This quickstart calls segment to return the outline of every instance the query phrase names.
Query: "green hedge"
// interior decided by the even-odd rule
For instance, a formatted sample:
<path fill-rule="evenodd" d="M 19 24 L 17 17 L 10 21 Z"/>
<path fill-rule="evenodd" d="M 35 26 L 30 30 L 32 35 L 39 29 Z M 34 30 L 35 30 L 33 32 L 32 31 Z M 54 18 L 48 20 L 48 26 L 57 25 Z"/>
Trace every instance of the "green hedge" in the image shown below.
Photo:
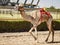
<path fill-rule="evenodd" d="M 0 21 L 0 32 L 19 32 L 23 31 L 21 32 L 25 31 L 29 31 L 29 30 L 32 26 L 33 25 L 29 22 L 25 21 L 10 21 L 12 22 L 6 21 Z M 43 23 L 36 28 L 40 31 L 43 30 L 45 30 L 43 31 L 48 30 L 46 23 L 45 22 Z M 57 30 L 59 30 L 60 28 L 60 22 L 54 21 L 52 27 Z"/>
<path fill-rule="evenodd" d="M 24 31 L 28 31 L 29 30 L 31 26 L 29 25 L 32 25 L 28 22 L 24 21 L 13 22 L 15 21 L 10 22 L 6 21 L 0 21 L 0 32 L 13 32 Z"/>

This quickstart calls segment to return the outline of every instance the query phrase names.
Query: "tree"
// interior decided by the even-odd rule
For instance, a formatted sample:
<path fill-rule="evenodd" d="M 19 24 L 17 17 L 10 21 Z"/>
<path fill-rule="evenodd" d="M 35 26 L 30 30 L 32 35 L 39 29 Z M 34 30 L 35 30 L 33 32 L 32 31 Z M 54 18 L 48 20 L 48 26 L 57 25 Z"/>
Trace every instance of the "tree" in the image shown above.
<path fill-rule="evenodd" d="M 47 11 L 50 11 L 55 12 L 56 10 L 54 6 L 49 7 L 51 8 L 47 8 Z"/>
<path fill-rule="evenodd" d="M 55 9 L 55 7 L 53 6 L 51 6 L 50 9 Z"/>

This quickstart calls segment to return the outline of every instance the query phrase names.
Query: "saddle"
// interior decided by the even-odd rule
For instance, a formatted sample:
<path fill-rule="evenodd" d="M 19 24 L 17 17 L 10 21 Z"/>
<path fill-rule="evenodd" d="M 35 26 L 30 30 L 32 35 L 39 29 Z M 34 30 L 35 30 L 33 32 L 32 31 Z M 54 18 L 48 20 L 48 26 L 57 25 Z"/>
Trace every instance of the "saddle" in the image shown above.
<path fill-rule="evenodd" d="M 48 12 L 47 12 L 42 8 L 40 8 L 40 12 L 41 16 L 40 15 L 40 20 L 42 20 L 44 15 L 48 16 L 48 18 L 52 15 Z"/>

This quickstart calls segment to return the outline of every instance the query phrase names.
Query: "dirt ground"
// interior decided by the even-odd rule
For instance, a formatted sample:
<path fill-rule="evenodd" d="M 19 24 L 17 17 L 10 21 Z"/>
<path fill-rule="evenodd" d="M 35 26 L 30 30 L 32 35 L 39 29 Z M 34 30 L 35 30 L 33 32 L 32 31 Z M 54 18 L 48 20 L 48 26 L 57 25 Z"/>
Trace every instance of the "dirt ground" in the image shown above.
<path fill-rule="evenodd" d="M 26 32 L 22 32 L 10 33 L 0 33 L 0 45 L 60 45 L 60 31 L 55 31 L 54 42 L 52 43 L 50 42 L 51 40 L 51 34 L 48 41 L 49 43 L 45 42 L 45 40 L 48 34 L 48 31 L 39 31 L 38 34 L 38 41 L 40 42 L 36 43 L 34 39 L 30 34 L 31 33 Z"/>

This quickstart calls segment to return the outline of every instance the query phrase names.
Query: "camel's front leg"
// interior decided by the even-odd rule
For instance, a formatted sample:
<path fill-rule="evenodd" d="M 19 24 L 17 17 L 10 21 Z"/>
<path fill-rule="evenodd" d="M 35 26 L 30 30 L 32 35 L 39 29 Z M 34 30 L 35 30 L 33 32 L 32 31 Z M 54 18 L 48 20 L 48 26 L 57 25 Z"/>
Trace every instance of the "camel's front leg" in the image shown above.
<path fill-rule="evenodd" d="M 33 29 L 35 29 L 35 27 L 32 27 L 29 31 L 29 33 L 33 36 L 36 41 L 37 39 L 38 38 L 34 36 L 32 32 Z"/>
<path fill-rule="evenodd" d="M 35 29 L 35 33 L 37 39 L 38 37 L 37 27 L 33 28 Z"/>

